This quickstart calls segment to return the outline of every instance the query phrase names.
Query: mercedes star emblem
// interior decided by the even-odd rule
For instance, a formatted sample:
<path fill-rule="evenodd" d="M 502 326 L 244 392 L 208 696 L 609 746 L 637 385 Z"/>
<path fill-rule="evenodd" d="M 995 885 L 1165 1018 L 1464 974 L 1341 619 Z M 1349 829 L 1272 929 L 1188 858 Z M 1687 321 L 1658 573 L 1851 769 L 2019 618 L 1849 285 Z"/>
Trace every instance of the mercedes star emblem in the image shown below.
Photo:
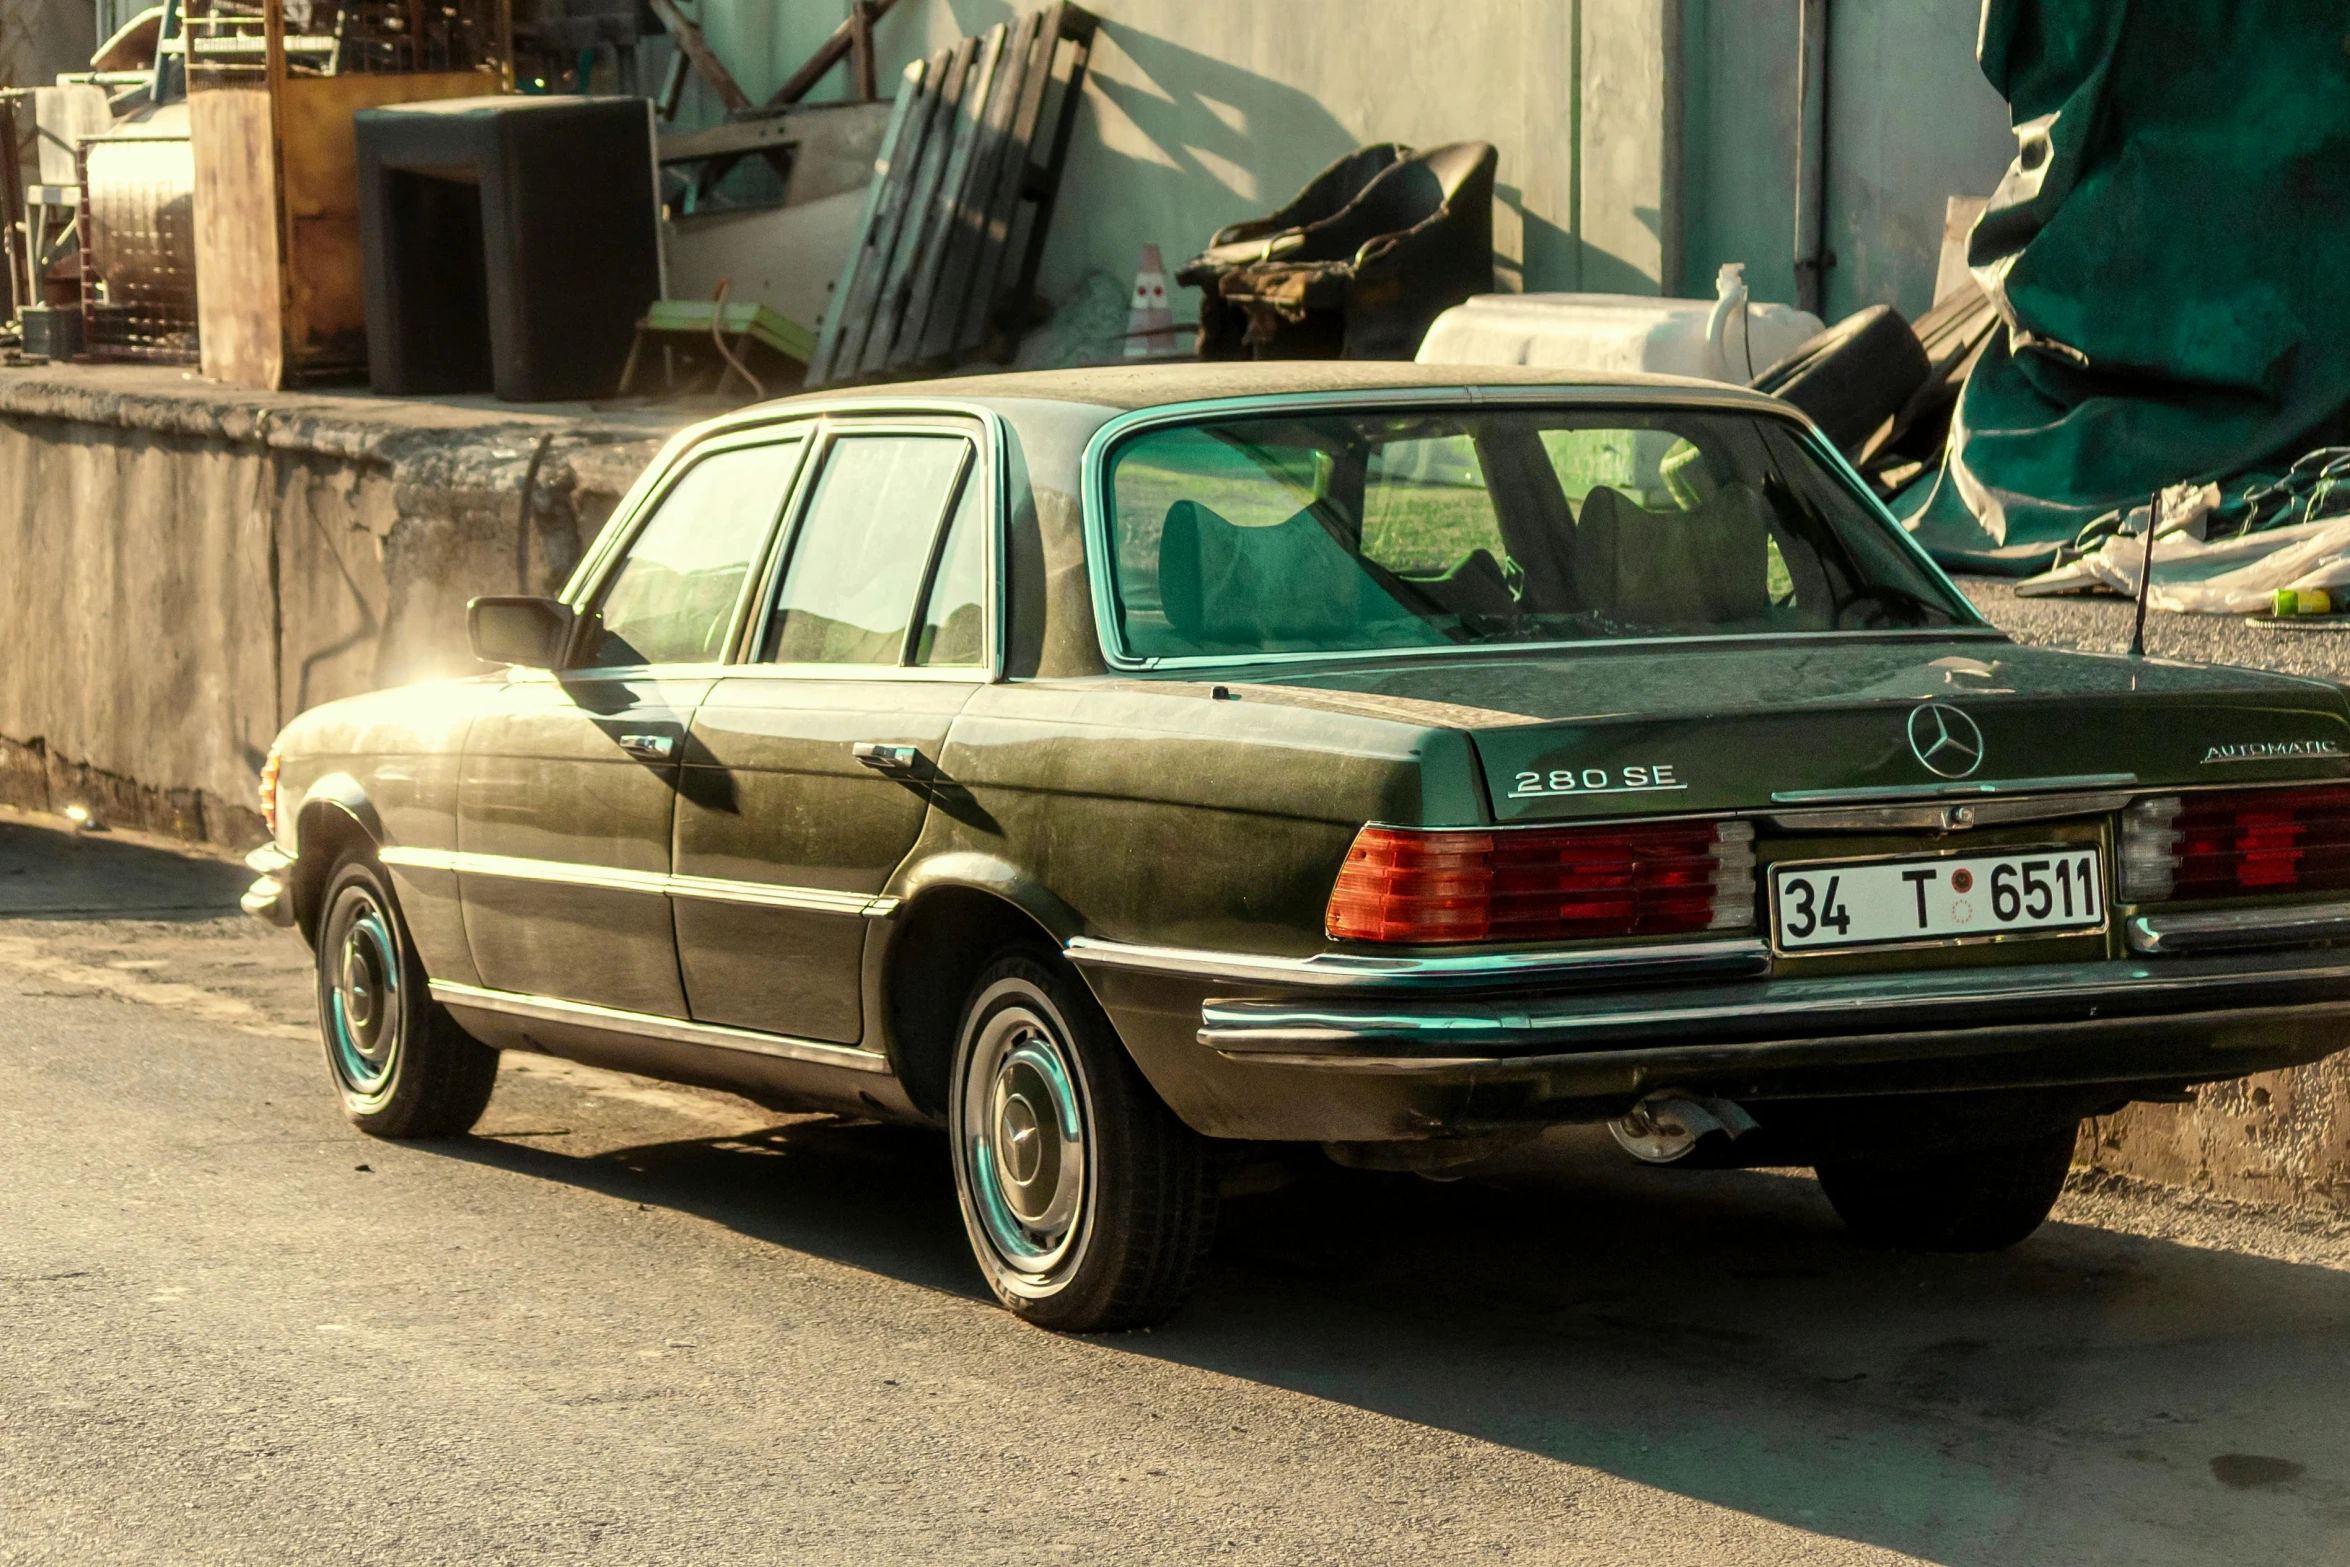
<path fill-rule="evenodd" d="M 1912 710 L 1906 726 L 1912 752 L 1927 769 L 1945 778 L 1964 778 L 1974 773 L 1981 764 L 1985 747 L 1982 735 L 1975 722 L 1958 709 L 1938 703 L 1927 703 Z"/>

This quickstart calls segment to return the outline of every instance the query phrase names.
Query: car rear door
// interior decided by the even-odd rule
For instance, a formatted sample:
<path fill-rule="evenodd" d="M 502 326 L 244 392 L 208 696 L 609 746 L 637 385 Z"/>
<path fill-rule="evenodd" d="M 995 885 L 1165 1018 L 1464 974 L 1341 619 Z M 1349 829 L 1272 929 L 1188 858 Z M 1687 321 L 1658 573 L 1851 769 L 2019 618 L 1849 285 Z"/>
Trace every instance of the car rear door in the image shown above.
<path fill-rule="evenodd" d="M 881 889 L 915 843 L 939 779 L 937 763 L 950 722 L 989 673 L 996 524 L 993 483 L 977 428 L 959 420 L 840 421 L 829 428 L 773 571 L 745 662 L 725 670 L 695 714 L 677 823 L 674 891 L 679 963 L 693 1020 L 837 1043 L 857 1042 L 865 1028 L 859 986 L 869 918 L 888 911 Z"/>
<path fill-rule="evenodd" d="M 491 988 L 673 1018 L 685 1016 L 667 891 L 676 795 L 692 713 L 716 678 L 750 601 L 750 581 L 765 554 L 805 445 L 804 432 L 777 432 L 713 443 L 682 460 L 603 572 L 586 607 L 569 666 L 559 671 L 515 671 L 501 703 L 471 729 L 460 784 L 457 866 L 467 934 L 482 983 Z"/>

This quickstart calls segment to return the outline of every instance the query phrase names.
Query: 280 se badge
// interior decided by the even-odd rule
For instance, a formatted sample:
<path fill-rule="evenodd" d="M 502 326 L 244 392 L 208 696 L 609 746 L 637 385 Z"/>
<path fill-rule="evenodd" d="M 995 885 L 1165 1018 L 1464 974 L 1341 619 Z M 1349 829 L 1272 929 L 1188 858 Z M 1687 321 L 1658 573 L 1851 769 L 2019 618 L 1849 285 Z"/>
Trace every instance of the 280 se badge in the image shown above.
<path fill-rule="evenodd" d="M 1776 944 L 1781 951 L 1815 950 L 1984 937 L 2023 931 L 2102 930 L 2106 919 L 2101 856 L 2093 846 L 2057 846 L 1990 856 L 1798 863 L 1775 866 L 1772 880 Z"/>

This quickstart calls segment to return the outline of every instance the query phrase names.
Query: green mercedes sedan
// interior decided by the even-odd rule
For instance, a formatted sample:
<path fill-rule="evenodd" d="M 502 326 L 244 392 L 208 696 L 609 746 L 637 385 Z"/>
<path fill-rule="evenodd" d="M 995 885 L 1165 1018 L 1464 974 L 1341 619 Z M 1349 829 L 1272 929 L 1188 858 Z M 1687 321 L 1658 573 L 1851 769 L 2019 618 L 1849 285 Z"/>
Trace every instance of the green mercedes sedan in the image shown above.
<path fill-rule="evenodd" d="M 301 932 L 315 951 L 326 1062 L 353 1121 L 379 1137 L 455 1136 L 474 1124 L 508 1048 L 728 1089 L 768 1106 L 944 1126 L 970 1244 L 994 1293 L 1029 1321 L 1075 1331 L 1144 1325 L 1178 1305 L 1209 1247 L 1220 1186 L 1278 1153 L 1388 1170 L 1461 1170 L 1564 1123 L 1608 1126 L 1630 1156 L 1660 1164 L 1810 1166 L 1855 1234 L 1877 1246 L 1985 1251 L 2026 1237 L 2058 1196 L 2082 1118 L 2340 1049 L 2350 990 L 2350 708 L 2336 686 L 2268 674 L 2016 645 L 1983 620 L 1789 406 L 1714 384 L 1395 364 L 1163 365 L 979 377 L 766 403 L 681 434 L 627 495 L 559 598 L 474 601 L 475 677 L 333 702 L 289 724 L 268 761 L 251 913 Z"/>

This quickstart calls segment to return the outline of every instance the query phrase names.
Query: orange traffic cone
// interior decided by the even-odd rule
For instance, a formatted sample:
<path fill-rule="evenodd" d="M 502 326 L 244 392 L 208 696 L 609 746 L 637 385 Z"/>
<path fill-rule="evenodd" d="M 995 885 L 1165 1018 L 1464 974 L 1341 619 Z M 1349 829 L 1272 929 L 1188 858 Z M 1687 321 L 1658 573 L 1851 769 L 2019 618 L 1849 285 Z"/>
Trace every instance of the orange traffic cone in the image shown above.
<path fill-rule="evenodd" d="M 1127 357 L 1139 358 L 1175 352 L 1177 345 L 1161 248 L 1155 243 L 1143 244 L 1131 301 L 1125 353 Z"/>

